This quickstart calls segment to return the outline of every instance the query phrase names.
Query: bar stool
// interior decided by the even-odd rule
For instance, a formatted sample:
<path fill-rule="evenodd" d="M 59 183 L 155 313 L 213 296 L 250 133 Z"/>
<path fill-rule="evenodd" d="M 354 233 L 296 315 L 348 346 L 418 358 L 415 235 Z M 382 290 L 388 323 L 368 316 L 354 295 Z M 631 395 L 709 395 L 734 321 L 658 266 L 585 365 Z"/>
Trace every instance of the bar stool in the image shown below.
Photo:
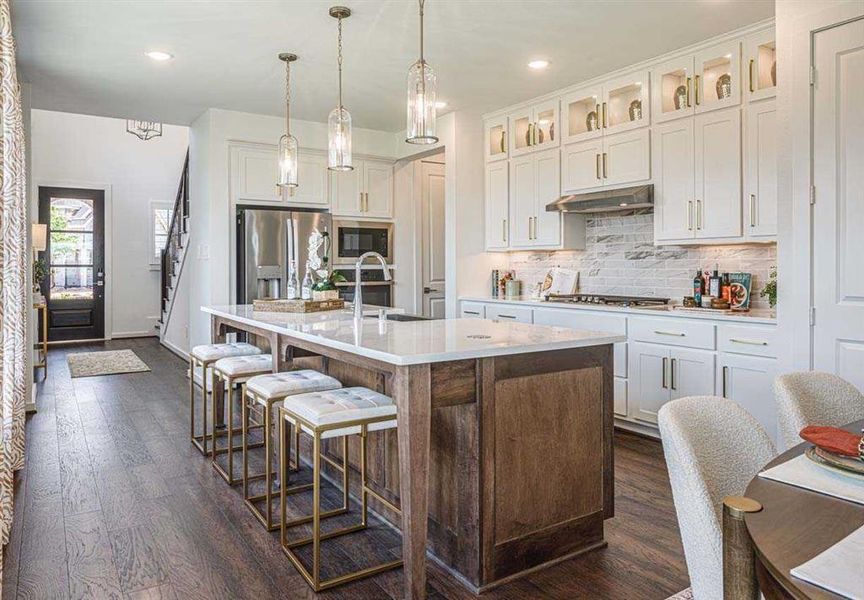
<path fill-rule="evenodd" d="M 279 524 L 272 521 L 272 501 L 273 497 L 272 482 L 273 469 L 272 460 L 272 415 L 287 396 L 342 388 L 341 382 L 334 378 L 314 370 L 304 369 L 294 371 L 266 374 L 253 377 L 246 382 L 246 395 L 244 396 L 242 425 L 243 429 L 243 486 L 245 502 L 258 520 L 270 531 L 279 528 Z M 249 476 L 248 451 L 252 446 L 248 445 L 249 410 L 257 407 L 261 409 L 264 415 L 265 472 L 260 474 Z M 250 495 L 249 488 L 250 481 L 262 478 L 266 480 L 265 494 Z M 295 430 L 295 439 L 297 452 L 295 466 L 299 469 L 299 430 Z M 263 500 L 267 504 L 263 512 L 256 505 Z M 344 467 L 333 465 L 344 471 Z M 345 509 L 347 513 L 347 503 Z"/>
<path fill-rule="evenodd" d="M 401 566 L 403 561 L 399 559 L 324 580 L 320 578 L 320 557 L 322 541 L 366 529 L 368 525 L 368 495 L 371 495 L 395 512 L 401 514 L 399 509 L 367 486 L 367 433 L 371 431 L 395 428 L 397 410 L 392 398 L 363 387 L 351 387 L 334 390 L 292 396 L 285 399 L 280 409 L 280 477 L 283 482 L 280 498 L 280 541 L 283 551 L 312 588 L 317 592 Z M 360 434 L 361 523 L 321 534 L 321 521 L 326 515 L 321 512 L 321 443 L 323 439 L 342 437 L 346 474 L 343 478 L 343 493 L 347 494 L 347 436 Z M 285 483 L 288 475 L 287 425 L 291 425 L 313 436 L 313 515 L 288 521 L 286 517 L 286 500 L 290 490 Z M 288 528 L 312 521 L 312 535 L 289 543 L 285 537 Z M 293 549 L 310 544 L 313 544 L 311 575 Z"/>
<path fill-rule="evenodd" d="M 237 342 L 233 343 L 207 344 L 195 346 L 190 353 L 190 384 L 189 391 L 190 413 L 190 441 L 205 457 L 208 453 L 208 440 L 213 439 L 215 435 L 224 435 L 224 432 L 209 434 L 208 430 L 207 407 L 207 396 L 208 392 L 207 371 L 210 366 L 221 358 L 261 354 L 261 350 L 255 346 L 247 343 Z M 202 428 L 202 435 L 196 435 L 195 430 L 194 407 L 195 367 L 202 367 L 202 400 L 201 404 Z M 211 381 L 211 392 L 213 386 Z"/>
<path fill-rule="evenodd" d="M 252 355 L 228 357 L 220 359 L 213 364 L 213 382 L 223 382 L 226 388 L 227 412 L 226 418 L 227 426 L 227 447 L 219 450 L 215 438 L 211 450 L 211 459 L 213 467 L 230 486 L 239 483 L 241 479 L 234 477 L 233 460 L 235 450 L 242 450 L 243 446 L 235 448 L 233 444 L 234 424 L 234 386 L 240 384 L 242 388 L 250 378 L 272 372 L 273 366 L 271 354 Z M 211 420 L 213 431 L 216 431 L 216 419 L 217 411 L 215 392 L 211 397 Z M 227 453 L 227 471 L 217 462 L 217 455 Z M 246 428 L 242 425 L 240 432 L 245 438 Z M 241 389 L 241 403 L 245 395 L 245 390 Z M 262 427 L 262 423 L 257 426 Z"/>

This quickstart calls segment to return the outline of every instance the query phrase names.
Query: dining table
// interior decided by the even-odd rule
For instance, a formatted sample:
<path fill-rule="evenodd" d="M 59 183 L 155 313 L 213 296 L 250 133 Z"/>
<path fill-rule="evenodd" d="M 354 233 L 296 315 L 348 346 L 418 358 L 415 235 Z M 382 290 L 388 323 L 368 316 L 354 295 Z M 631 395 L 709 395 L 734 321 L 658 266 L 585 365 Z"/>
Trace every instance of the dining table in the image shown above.
<path fill-rule="evenodd" d="M 842 540 L 864 525 L 864 505 L 757 476 L 748 485 L 745 496 L 761 503 L 762 510 L 746 513 L 744 519 L 755 554 L 755 569 L 759 588 L 766 600 L 783 599 L 812 599 L 817 600 L 838 599 L 843 597 L 791 575 L 791 570 L 806 562 Z M 801 443 L 785 451 L 768 464 L 765 469 L 781 464 L 803 453 L 811 444 Z M 864 419 L 846 425 L 844 429 L 861 434 Z M 864 570 L 864 555 L 861 566 Z"/>

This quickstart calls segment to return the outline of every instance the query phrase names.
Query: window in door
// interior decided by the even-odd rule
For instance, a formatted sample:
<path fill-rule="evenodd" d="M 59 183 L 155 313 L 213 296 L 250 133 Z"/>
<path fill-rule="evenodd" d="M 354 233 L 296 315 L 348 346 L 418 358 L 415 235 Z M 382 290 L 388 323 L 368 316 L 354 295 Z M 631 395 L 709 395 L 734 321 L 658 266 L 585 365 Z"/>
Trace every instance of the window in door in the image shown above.
<path fill-rule="evenodd" d="M 93 299 L 93 200 L 84 198 L 51 198 L 49 231 L 51 272 L 49 294 L 51 299 Z"/>

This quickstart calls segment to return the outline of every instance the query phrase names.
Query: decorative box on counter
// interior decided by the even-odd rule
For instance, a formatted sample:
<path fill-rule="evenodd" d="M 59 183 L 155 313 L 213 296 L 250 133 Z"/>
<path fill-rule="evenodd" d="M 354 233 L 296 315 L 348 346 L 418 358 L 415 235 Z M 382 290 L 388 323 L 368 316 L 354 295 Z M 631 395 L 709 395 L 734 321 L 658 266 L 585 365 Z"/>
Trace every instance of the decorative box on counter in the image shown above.
<path fill-rule="evenodd" d="M 344 308 L 345 303 L 342 299 L 316 300 L 288 299 L 255 299 L 253 302 L 253 310 L 263 312 L 309 313 L 314 312 L 338 310 Z"/>

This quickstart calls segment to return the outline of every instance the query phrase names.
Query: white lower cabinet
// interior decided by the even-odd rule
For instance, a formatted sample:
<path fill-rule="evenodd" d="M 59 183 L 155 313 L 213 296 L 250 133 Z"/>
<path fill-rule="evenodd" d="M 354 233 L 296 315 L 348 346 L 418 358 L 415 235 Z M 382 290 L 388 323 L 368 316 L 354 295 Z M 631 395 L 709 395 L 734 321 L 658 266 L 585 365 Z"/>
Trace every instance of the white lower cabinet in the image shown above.
<path fill-rule="evenodd" d="M 629 376 L 635 410 L 633 417 L 656 425 L 658 411 L 668 401 L 682 397 L 714 394 L 715 354 L 711 351 L 687 349 L 635 342 L 630 345 L 632 367 Z"/>
<path fill-rule="evenodd" d="M 490 304 L 486 306 L 485 314 L 485 318 L 504 321 L 514 321 L 522 323 L 533 323 L 532 308 L 521 306 L 515 306 L 500 304 Z"/>
<path fill-rule="evenodd" d="M 462 301 L 461 304 L 460 314 L 462 318 L 472 318 L 481 319 L 485 318 L 486 312 L 486 305 L 482 303 Z"/>
<path fill-rule="evenodd" d="M 628 400 L 627 396 L 628 388 L 628 382 L 626 378 L 620 377 L 615 377 L 614 379 L 613 398 L 613 412 L 617 415 L 623 417 L 628 416 Z"/>
<path fill-rule="evenodd" d="M 776 359 L 733 354 L 722 352 L 718 354 L 717 368 L 718 394 L 737 402 L 759 421 L 773 440 L 777 440 L 777 415 L 773 389 L 773 383 L 776 373 Z"/>

